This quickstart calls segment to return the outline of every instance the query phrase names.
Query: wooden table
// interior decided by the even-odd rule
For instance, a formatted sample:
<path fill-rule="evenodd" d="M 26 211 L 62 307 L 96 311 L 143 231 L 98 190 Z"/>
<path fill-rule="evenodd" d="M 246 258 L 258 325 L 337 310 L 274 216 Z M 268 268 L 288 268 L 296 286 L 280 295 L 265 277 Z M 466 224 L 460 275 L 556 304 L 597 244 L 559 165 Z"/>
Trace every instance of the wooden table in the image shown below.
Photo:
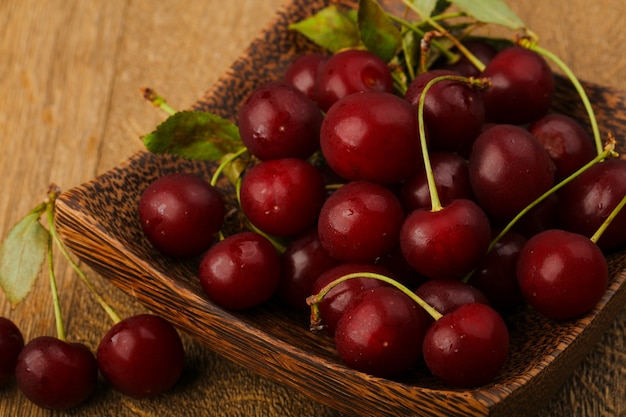
<path fill-rule="evenodd" d="M 0 165 L 0 238 L 26 212 L 44 199 L 49 183 L 54 182 L 66 190 L 110 169 L 143 147 L 138 137 L 152 129 L 165 116 L 142 99 L 139 88 L 149 86 L 159 90 L 175 108 L 187 108 L 211 85 L 271 17 L 283 0 L 168 0 L 48 0 L 3 0 L 0 4 L 0 141 L 3 154 Z M 90 403 L 74 411 L 50 413 L 30 404 L 13 383 L 0 392 L 0 416 L 84 415 L 103 416 L 193 416 L 200 415 L 253 416 L 334 416 L 338 413 L 314 403 L 298 393 L 283 388 L 225 360 L 185 337 L 189 361 L 182 380 L 170 394 L 140 401 L 121 396 L 102 382 Z M 626 60 L 623 56 L 623 35 L 626 22 L 626 3 L 622 0 L 575 0 L 561 1 L 521 0 L 508 2 L 527 25 L 540 35 L 541 44 L 563 58 L 580 78 L 626 90 Z M 541 412 L 539 416 L 626 416 L 626 310 L 592 351 L 553 401 Z M 69 338 L 94 348 L 111 323 L 58 254 L 55 259 L 64 318 Z M 14 320 L 21 328 L 27 340 L 42 334 L 55 334 L 48 282 L 41 278 L 29 298 L 14 309 L 1 293 L 0 314 Z M 141 305 L 88 270 L 97 287 L 122 316 L 144 311 Z"/>

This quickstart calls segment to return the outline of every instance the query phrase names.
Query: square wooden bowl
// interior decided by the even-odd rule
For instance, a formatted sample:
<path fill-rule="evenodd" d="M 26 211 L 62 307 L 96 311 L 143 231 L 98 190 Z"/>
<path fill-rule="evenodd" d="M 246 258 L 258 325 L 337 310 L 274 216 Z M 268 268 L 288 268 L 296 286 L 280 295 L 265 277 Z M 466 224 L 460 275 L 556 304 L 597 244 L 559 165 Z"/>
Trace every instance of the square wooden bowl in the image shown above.
<path fill-rule="evenodd" d="M 549 320 L 528 309 L 509 318 L 512 342 L 510 357 L 501 375 L 491 384 L 472 390 L 449 389 L 438 382 L 423 369 L 417 369 L 410 378 L 395 380 L 376 378 L 348 368 L 338 360 L 331 338 L 308 331 L 308 317 L 271 303 L 250 311 L 233 313 L 212 304 L 203 293 L 196 277 L 197 261 L 173 262 L 156 253 L 144 237 L 138 222 L 136 208 L 141 193 L 150 182 L 165 174 L 184 171 L 197 173 L 209 179 L 213 167 L 204 163 L 140 152 L 109 172 L 62 194 L 57 201 L 57 227 L 64 241 L 74 254 L 107 279 L 135 297 L 149 309 L 171 321 L 178 327 L 224 357 L 249 368 L 268 378 L 300 391 L 315 400 L 351 415 L 498 416 L 526 416 L 542 407 L 557 391 L 622 308 L 626 300 L 626 250 L 609 255 L 611 279 L 608 291 L 596 309 L 579 319 L 563 322 Z M 296 56 L 316 49 L 308 41 L 288 29 L 289 24 L 311 15 L 328 4 L 326 0 L 294 1 L 280 9 L 272 22 L 210 90 L 194 106 L 233 120 L 240 103 L 257 85 L 281 77 L 286 65 Z M 585 88 L 595 108 L 603 132 L 611 131 L 618 137 L 626 137 L 626 94 L 586 82 Z M 555 109 L 587 123 L 586 115 L 575 92 L 568 81 L 559 77 Z"/>

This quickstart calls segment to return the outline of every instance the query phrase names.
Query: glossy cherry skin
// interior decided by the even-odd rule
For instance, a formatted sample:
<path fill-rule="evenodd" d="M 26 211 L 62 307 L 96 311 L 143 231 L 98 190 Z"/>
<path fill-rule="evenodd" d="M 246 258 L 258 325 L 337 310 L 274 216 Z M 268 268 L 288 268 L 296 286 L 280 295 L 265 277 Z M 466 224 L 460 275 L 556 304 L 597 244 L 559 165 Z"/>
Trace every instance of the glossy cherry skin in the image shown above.
<path fill-rule="evenodd" d="M 554 183 L 555 166 L 543 147 L 535 137 L 526 130 L 514 125 L 493 125 L 482 132 L 474 143 L 469 159 L 469 176 L 473 191 L 479 204 L 489 215 L 500 219 L 509 220 L 519 213 L 525 207 L 552 187 Z"/>
<path fill-rule="evenodd" d="M 324 180 L 322 174 L 307 161 L 295 158 L 264 161 L 250 168 L 245 174 L 241 183 L 240 194 L 240 201 L 242 210 L 250 222 L 264 232 L 276 236 L 294 236 L 307 230 L 315 224 L 326 195 Z"/>
<path fill-rule="evenodd" d="M 404 373 L 422 358 L 422 345 L 426 331 L 430 323 L 430 318 L 420 306 L 397 289 L 392 287 L 378 287 L 365 290 L 346 310 L 339 321 L 335 333 L 335 346 L 342 361 L 354 369 L 379 377 L 392 377 Z"/>
<path fill-rule="evenodd" d="M 545 59 L 535 52 L 525 48 L 514 46 L 500 51 L 487 65 L 481 76 L 489 79 L 492 86 L 483 93 L 483 99 L 485 107 L 487 120 L 496 123 L 525 124 L 538 119 L 546 114 L 550 107 L 554 98 L 555 84 L 554 76 Z"/>
<path fill-rule="evenodd" d="M 456 152 L 468 147 L 478 134 L 485 120 L 485 111 L 481 95 L 478 90 L 465 83 L 453 80 L 444 80 L 438 82 L 430 87 L 425 97 L 423 117 L 428 134 L 428 143 L 432 150 Z M 420 74 L 410 83 L 404 96 L 417 110 L 421 95 L 427 84 L 435 78 L 442 76 L 458 75 L 452 71 L 444 70 L 431 70 Z"/>
<path fill-rule="evenodd" d="M 430 155 L 430 163 L 436 186 L 437 191 L 441 204 L 445 206 L 456 199 L 474 199 L 474 196 L 469 179 L 469 168 L 467 160 L 456 154 L 448 152 L 435 152 Z M 426 173 L 423 169 L 402 183 L 400 191 L 400 198 L 404 208 L 408 212 L 420 208 L 432 208 L 431 197 Z"/>
<path fill-rule="evenodd" d="M 113 326 L 105 335 L 99 344 L 97 351 L 97 360 L 100 371 L 104 378 L 116 389 L 122 393 L 134 398 L 144 398 L 163 393 L 172 388 L 179 379 L 183 371 L 185 363 L 185 354 L 183 345 L 179 335 L 174 327 L 167 321 L 161 317 L 149 314 L 139 314 L 122 320 Z"/>
<path fill-rule="evenodd" d="M 591 237 L 609 215 L 626 193 L 626 159 L 608 159 L 590 168 L 564 187 L 559 193 L 559 200 L 558 211 L 561 228 Z M 599 247 L 605 251 L 615 250 L 626 244 L 626 209 L 622 209 L 608 227 L 597 242 Z"/>
<path fill-rule="evenodd" d="M 404 216 L 403 208 L 396 196 L 388 189 L 378 184 L 367 181 L 354 181 L 344 185 L 327 198 L 320 212 L 318 223 L 318 231 L 321 243 L 330 256 L 343 261 L 354 262 L 372 262 L 378 257 L 390 252 L 397 244 Z"/>
<path fill-rule="evenodd" d="M 319 311 L 322 324 L 326 332 L 332 335 L 334 334 L 337 324 L 344 312 L 355 299 L 365 290 L 371 288 L 390 285 L 383 281 L 371 278 L 361 277 L 349 279 L 336 285 L 324 296 L 319 304 Z M 322 273 L 314 283 L 312 287 L 312 294 L 317 294 L 327 285 L 340 278 L 346 275 L 356 273 L 374 273 L 393 278 L 393 273 L 384 267 L 366 263 L 342 263 Z"/>
<path fill-rule="evenodd" d="M 412 267 L 425 276 L 432 279 L 457 279 L 470 272 L 484 255 L 490 242 L 490 237 L 491 230 L 488 218 L 479 206 L 471 200 L 458 199 L 454 201 L 440 210 L 434 211 L 423 209 L 416 209 L 405 218 L 400 234 L 400 244 L 402 252 L 407 261 Z"/>
<path fill-rule="evenodd" d="M 407 101 L 388 93 L 374 93 L 370 92 L 351 95 L 340 100 L 328 111 L 322 124 L 320 140 L 322 152 L 329 166 L 340 176 L 349 180 L 366 180 L 389 184 L 398 182 L 415 173 L 421 162 L 421 147 L 419 141 L 417 122 L 417 114 L 414 109 Z"/>
<path fill-rule="evenodd" d="M 15 375 L 15 369 L 18 357 L 24 346 L 24 341 L 22 333 L 16 325 L 9 319 L 4 317 L 0 317 L 0 389 L 11 381 Z"/>
<path fill-rule="evenodd" d="M 465 304 L 474 303 L 480 303 L 490 305 L 489 301 L 481 291 L 471 285 L 455 279 L 438 279 L 434 280 L 429 280 L 421 284 L 414 292 L 430 306 L 443 315 L 450 313 Z"/>
<path fill-rule="evenodd" d="M 550 113 L 531 124 L 528 129 L 539 141 L 544 147 L 555 164 L 556 169 L 555 174 L 555 179 L 559 181 L 574 173 L 578 169 L 591 160 L 596 156 L 596 151 L 591 137 L 585 130 L 582 125 L 572 118 L 563 114 L 557 113 Z"/>
<path fill-rule="evenodd" d="M 438 319 L 428 330 L 424 339 L 423 349 L 424 359 L 429 370 L 441 381 L 453 387 L 468 388 L 480 386 L 491 382 L 498 374 L 506 362 L 509 352 L 509 334 L 506 324 L 500 315 L 490 306 L 480 303 L 468 303 Z"/>
<path fill-rule="evenodd" d="M 261 235 L 253 232 L 241 232 L 230 236 L 215 244 L 202 258 L 199 268 L 199 280 L 204 291 L 211 300 L 221 307 L 233 310 L 239 310 L 252 308 L 268 300 L 275 292 L 280 280 L 280 256 L 268 239 Z"/>
<path fill-rule="evenodd" d="M 157 250 L 168 256 L 179 259 L 193 258 L 203 253 L 213 242 L 216 234 L 221 228 L 225 214 L 225 206 L 220 192 L 203 179 L 193 174 L 180 173 L 163 176 L 154 181 L 145 189 L 140 198 L 138 208 L 139 217 L 143 231 L 150 242 Z"/>
<path fill-rule="evenodd" d="M 328 111 L 331 106 L 340 99 L 349 95 L 360 92 L 393 92 L 393 82 L 390 70 L 385 62 L 376 55 L 368 51 L 351 49 L 335 53 L 320 65 L 317 74 L 317 103 L 323 111 Z"/>
<path fill-rule="evenodd" d="M 276 293 L 279 299 L 287 305 L 302 310 L 310 310 L 305 298 L 313 294 L 313 285 L 322 273 L 337 265 L 339 261 L 330 256 L 321 244 L 316 226 L 314 228 L 295 238 L 287 247 L 281 256 L 281 279 Z"/>
<path fill-rule="evenodd" d="M 239 131 L 244 144 L 252 154 L 263 160 L 286 158 L 309 158 L 319 147 L 319 131 L 323 116 L 316 104 L 304 93 L 292 86 L 283 82 L 271 82 L 257 87 L 248 97 L 239 109 L 237 117 Z"/>
<path fill-rule="evenodd" d="M 78 343 L 69 343 L 50 336 L 40 336 L 26 344 L 19 356 L 16 369 L 16 379 L 19 388 L 30 401 L 43 408 L 58 410 L 73 408 L 85 402 L 95 390 L 98 377 L 98 367 L 95 356 L 85 345 Z"/>
<path fill-rule="evenodd" d="M 585 236 L 557 229 L 553 229 L 541 233 L 531 238 L 522 249 L 517 262 L 517 278 L 525 300 L 538 311 L 548 317 L 556 319 L 570 319 L 586 313 L 595 307 L 606 291 L 609 279 L 607 262 L 601 250 Z"/>
<path fill-rule="evenodd" d="M 291 62 L 287 68 L 284 75 L 284 82 L 292 86 L 301 91 L 314 101 L 317 102 L 317 74 L 322 63 L 326 61 L 329 57 L 328 55 L 319 53 L 310 53 L 298 57 Z"/>

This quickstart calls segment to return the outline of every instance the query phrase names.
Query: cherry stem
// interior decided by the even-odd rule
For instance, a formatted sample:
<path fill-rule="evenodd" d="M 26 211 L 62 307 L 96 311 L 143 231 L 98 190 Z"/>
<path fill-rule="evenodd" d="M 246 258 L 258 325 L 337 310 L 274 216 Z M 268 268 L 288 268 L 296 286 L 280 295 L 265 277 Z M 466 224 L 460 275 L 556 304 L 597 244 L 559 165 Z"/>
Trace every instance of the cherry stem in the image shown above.
<path fill-rule="evenodd" d="M 626 204 L 626 195 L 624 195 L 621 200 L 601 225 L 591 237 L 590 240 L 596 244 L 604 232 L 609 226 L 614 219 L 620 212 Z"/>
<path fill-rule="evenodd" d="M 592 166 L 600 162 L 608 157 L 615 157 L 618 155 L 615 151 L 615 140 L 613 137 L 609 137 L 607 144 L 602 152 L 582 167 L 566 178 L 551 188 L 519 212 L 493 240 L 488 247 L 489 252 L 495 245 L 515 224 L 521 217 L 548 197 L 574 179 Z"/>
<path fill-rule="evenodd" d="M 418 125 L 420 142 L 427 180 L 431 201 L 431 211 L 436 212 L 443 208 L 436 188 L 436 184 L 430 160 L 427 143 L 424 119 L 424 107 L 426 95 L 432 86 L 438 82 L 446 80 L 460 82 L 480 88 L 484 88 L 489 85 L 488 79 L 478 79 L 470 78 L 458 75 L 444 75 L 433 78 L 426 84 L 420 95 L 418 103 Z"/>
<path fill-rule="evenodd" d="M 244 147 L 243 148 L 234 153 L 227 158 L 218 166 L 211 179 L 210 183 L 211 187 L 216 185 L 220 175 L 226 167 L 246 152 L 248 148 Z"/>
<path fill-rule="evenodd" d="M 440 313 L 407 287 L 395 280 L 391 278 L 381 274 L 369 272 L 358 272 L 344 275 L 334 280 L 322 288 L 318 293 L 307 298 L 306 301 L 311 307 L 311 330 L 319 330 L 321 327 L 321 321 L 319 311 L 319 304 L 332 288 L 341 283 L 350 279 L 359 278 L 367 278 L 380 280 L 393 286 L 398 289 L 413 300 L 429 314 L 433 319 L 437 320 L 443 316 Z"/>
<path fill-rule="evenodd" d="M 157 94 L 153 89 L 147 87 L 141 89 L 144 98 L 152 103 L 156 107 L 161 109 L 171 116 L 176 113 L 176 110 L 169 106 L 164 98 Z"/>
<path fill-rule="evenodd" d="M 117 323 L 121 321 L 120 317 L 113 309 L 102 297 L 97 290 L 92 282 L 73 259 L 58 235 L 55 225 L 54 220 L 55 201 L 60 192 L 59 188 L 51 184 L 49 194 L 49 200 L 47 204 L 47 219 L 50 236 L 61 252 L 64 257 L 86 286 L 96 300 L 114 323 Z"/>
<path fill-rule="evenodd" d="M 66 337 L 65 328 L 62 316 L 59 298 L 58 290 L 54 268 L 52 245 L 52 238 L 50 234 L 48 237 L 47 254 L 49 279 L 54 312 L 57 337 L 59 340 L 66 341 Z M 47 210 L 48 214 L 51 210 Z"/>
<path fill-rule="evenodd" d="M 537 45 L 536 42 L 527 37 L 522 37 L 516 42 L 521 46 L 534 51 L 550 60 L 559 67 L 560 70 L 563 71 L 573 85 L 579 96 L 587 113 L 593 134 L 594 140 L 598 154 L 603 153 L 603 145 L 594 111 L 589 99 L 583 87 L 571 69 L 557 56 L 553 53 Z"/>

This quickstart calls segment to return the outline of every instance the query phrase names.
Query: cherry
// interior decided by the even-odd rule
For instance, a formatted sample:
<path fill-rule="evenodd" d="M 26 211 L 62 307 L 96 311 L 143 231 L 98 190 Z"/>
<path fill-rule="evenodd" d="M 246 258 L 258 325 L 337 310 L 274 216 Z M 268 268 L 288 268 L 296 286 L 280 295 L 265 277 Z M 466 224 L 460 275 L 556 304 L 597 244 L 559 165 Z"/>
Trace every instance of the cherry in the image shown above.
<path fill-rule="evenodd" d="M 531 124 L 528 129 L 542 144 L 555 164 L 556 170 L 555 175 L 555 179 L 559 181 L 572 174 L 596 156 L 596 151 L 591 137 L 579 123 L 571 117 L 558 113 L 550 113 Z"/>
<path fill-rule="evenodd" d="M 441 209 L 436 211 L 421 209 L 415 210 L 406 217 L 400 233 L 400 244 L 402 252 L 408 263 L 419 272 L 429 278 L 435 279 L 448 278 L 453 279 L 460 278 L 465 274 L 469 273 L 485 253 L 490 242 L 490 226 L 488 218 L 479 206 L 471 200 L 458 199 Z"/>
<path fill-rule="evenodd" d="M 509 335 L 507 327 L 501 316 L 490 306 L 480 303 L 469 303 L 462 306 L 436 320 L 428 330 L 424 338 L 423 349 L 424 359 L 428 368 L 437 378 L 453 387 L 468 388 L 483 385 L 493 380 L 501 370 L 507 360 L 509 349 Z"/>
<path fill-rule="evenodd" d="M 238 116 L 238 126 L 242 141 L 250 153 L 263 160 L 286 158 L 309 158 L 319 147 L 319 131 L 323 116 L 316 104 L 307 95 L 296 88 L 283 82 L 271 82 L 257 87 L 248 97 L 239 109 Z"/>
<path fill-rule="evenodd" d="M 512 218 L 528 205 L 552 187 L 554 183 L 555 168 L 554 164 L 543 147 L 536 138 L 525 129 L 511 125 L 493 125 L 482 132 L 474 143 L 469 159 L 469 178 L 478 203 L 492 217 L 507 220 Z"/>
<path fill-rule="evenodd" d="M 388 189 L 380 185 L 367 181 L 354 181 L 344 185 L 327 198 L 320 212 L 318 223 L 319 237 L 322 245 L 331 257 L 344 261 L 355 262 L 371 262 L 389 252 L 396 246 L 404 217 L 402 206 L 396 196 Z"/>
<path fill-rule="evenodd" d="M 117 323 L 108 331 L 99 344 L 97 351 L 97 360 L 100 371 L 106 380 L 116 389 L 122 393 L 135 398 L 143 398 L 163 393 L 169 390 L 178 380 L 184 368 L 185 362 L 185 354 L 182 342 L 179 335 L 173 326 L 163 318 L 150 314 L 139 314 L 125 319 Z"/>
<path fill-rule="evenodd" d="M 490 305 L 489 301 L 483 293 L 475 287 L 456 279 L 438 279 L 434 280 L 429 280 L 420 285 L 415 292 L 421 299 L 440 313 L 445 315 L 468 303 L 480 303 Z"/>
<path fill-rule="evenodd" d="M 485 111 L 481 95 L 477 89 L 465 83 L 454 80 L 444 80 L 436 83 L 428 90 L 424 103 L 424 121 L 428 135 L 429 145 L 432 150 L 457 152 L 465 148 L 476 138 L 485 120 Z M 417 108 L 422 92 L 428 83 L 435 78 L 447 75 L 456 75 L 453 71 L 443 70 L 431 70 L 420 74 L 410 83 L 405 94 L 405 99 Z"/>
<path fill-rule="evenodd" d="M 280 256 L 269 240 L 262 235 L 252 232 L 241 232 L 230 236 L 219 242 L 209 249 L 202 259 L 199 268 L 199 280 L 204 291 L 210 299 L 218 305 L 225 308 L 235 310 L 247 309 L 258 305 L 269 299 L 275 292 L 280 280 Z"/>
<path fill-rule="evenodd" d="M 501 313 L 510 312 L 524 301 L 516 276 L 516 265 L 520 253 L 527 240 L 522 234 L 510 230 L 498 240 L 493 247 L 479 263 L 469 279 L 468 283 L 481 291 L 487 298 L 491 306 Z"/>
<path fill-rule="evenodd" d="M 430 155 L 430 163 L 433 174 L 440 203 L 445 206 L 456 199 L 474 199 L 474 195 L 469 180 L 469 168 L 467 160 L 456 154 L 447 152 L 435 152 Z M 431 209 L 431 199 L 426 172 L 423 170 L 403 182 L 400 191 L 400 198 L 406 211 L 409 212 L 415 209 L 422 208 Z"/>
<path fill-rule="evenodd" d="M 0 317 L 0 388 L 1 388 L 9 383 L 15 375 L 15 370 L 18 357 L 24 346 L 24 341 L 22 333 L 16 325 L 9 319 L 4 317 Z"/>
<path fill-rule="evenodd" d="M 326 195 L 324 180 L 322 174 L 307 161 L 295 158 L 288 158 L 265 161 L 260 163 L 247 170 L 241 183 L 240 194 L 240 199 L 242 211 L 250 221 L 254 225 L 264 232 L 276 236 L 291 236 L 302 233 L 315 224 Z"/>
<path fill-rule="evenodd" d="M 333 335 L 339 320 L 348 306 L 366 289 L 382 286 L 387 286 L 389 285 L 378 279 L 362 277 L 356 277 L 342 282 L 334 286 L 322 299 L 318 304 L 321 321 L 327 333 Z M 393 273 L 384 267 L 365 263 L 342 263 L 322 273 L 313 284 L 311 294 L 318 294 L 324 287 L 337 279 L 349 274 L 358 273 L 375 273 L 386 276 L 392 277 Z"/>
<path fill-rule="evenodd" d="M 332 105 L 340 99 L 349 95 L 360 92 L 380 92 L 393 93 L 393 80 L 389 69 L 384 61 L 376 55 L 368 51 L 362 50 L 349 49 L 334 54 L 321 64 L 318 70 L 316 83 L 317 87 L 317 101 L 322 111 L 328 111 Z"/>
<path fill-rule="evenodd" d="M 225 214 L 225 206 L 219 191 L 204 180 L 196 175 L 184 173 L 178 173 L 164 176 L 154 181 L 145 189 L 140 198 L 138 208 L 138 212 L 142 229 L 150 242 L 157 250 L 166 255 L 175 258 L 191 258 L 202 254 L 213 243 L 215 235 L 221 228 Z"/>
<path fill-rule="evenodd" d="M 313 293 L 312 286 L 322 273 L 337 265 L 339 261 L 331 257 L 321 245 L 316 227 L 293 239 L 281 256 L 281 279 L 276 293 L 279 299 L 289 306 L 304 310 L 310 309 L 305 299 Z"/>
<path fill-rule="evenodd" d="M 340 100 L 328 111 L 322 124 L 320 140 L 322 152 L 329 166 L 340 176 L 349 180 L 358 180 L 362 179 L 387 184 L 399 182 L 416 172 L 421 155 L 417 123 L 417 112 L 407 101 L 388 93 L 367 92 L 348 96 Z"/>
<path fill-rule="evenodd" d="M 549 66 L 543 57 L 535 52 L 521 47 L 516 46 L 503 49 L 488 63 L 480 76 L 488 78 L 492 86 L 483 93 L 483 99 L 487 120 L 498 123 L 523 124 L 531 122 L 540 118 L 546 114 L 552 103 L 554 97 L 555 85 L 554 76 Z"/>
<path fill-rule="evenodd" d="M 40 336 L 27 343 L 19 355 L 15 372 L 18 386 L 23 393 L 30 401 L 43 408 L 58 410 L 73 408 L 85 402 L 95 390 L 98 376 L 98 366 L 94 354 L 82 343 L 68 343 L 57 338 L 46 336 Z"/>
<path fill-rule="evenodd" d="M 466 49 L 467 49 L 481 62 L 486 65 L 490 62 L 493 57 L 497 54 L 497 50 L 489 44 L 481 40 L 473 39 L 462 42 Z M 466 56 L 462 55 L 455 63 L 446 63 L 440 66 L 440 69 L 453 71 L 461 75 L 468 77 L 480 77 L 480 72 L 476 67 Z M 459 53 L 455 48 L 453 51 Z"/>
<path fill-rule="evenodd" d="M 626 193 L 626 159 L 608 159 L 591 167 L 568 184 L 559 193 L 559 198 L 558 208 L 560 227 L 566 230 L 591 237 L 614 209 Z M 626 210 L 622 209 L 604 232 L 597 242 L 598 246 L 605 251 L 617 249 L 626 243 Z"/>
<path fill-rule="evenodd" d="M 335 335 L 335 346 L 342 361 L 354 369 L 379 377 L 393 377 L 405 372 L 422 358 L 422 345 L 425 333 L 431 321 L 425 311 L 406 295 L 394 287 L 377 287 L 365 290 L 345 311 L 337 324 Z"/>
<path fill-rule="evenodd" d="M 548 317 L 556 319 L 570 319 L 588 312 L 598 303 L 606 291 L 608 284 L 608 267 L 604 255 L 597 245 L 588 238 L 579 234 L 556 229 L 542 232 L 528 240 L 520 252 L 516 268 L 519 285 L 526 301 L 538 311 Z"/>
<path fill-rule="evenodd" d="M 284 75 L 284 82 L 296 88 L 304 93 L 315 102 L 317 102 L 317 75 L 321 64 L 327 60 L 330 56 L 320 53 L 310 53 L 300 56 L 293 60 L 288 66 Z"/>

